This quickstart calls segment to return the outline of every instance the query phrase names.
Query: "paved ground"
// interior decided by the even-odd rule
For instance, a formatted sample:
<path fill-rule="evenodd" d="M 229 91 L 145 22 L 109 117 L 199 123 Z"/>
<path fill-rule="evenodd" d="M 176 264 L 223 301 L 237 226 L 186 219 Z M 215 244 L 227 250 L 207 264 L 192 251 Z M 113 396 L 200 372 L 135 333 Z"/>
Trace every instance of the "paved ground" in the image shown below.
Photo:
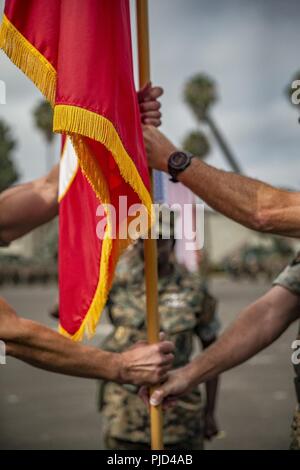
<path fill-rule="evenodd" d="M 93 381 L 64 377 L 34 369 L 13 359 L 9 358 L 6 366 L 0 366 L 0 449 L 101 449 L 101 418 L 96 411 L 96 383 Z M 296 324 L 271 347 L 244 365 L 225 374 L 222 380 L 218 415 L 222 431 L 221 436 L 207 447 L 215 449 L 284 449 L 288 447 L 290 419 L 295 401 L 292 380 L 293 375 L 290 360 L 291 351 L 290 346 L 296 334 Z M 23 315 L 43 322 L 54 327 L 54 323 L 47 317 L 47 311 L 52 304 L 55 297 L 55 287 L 6 288 L 0 288 L 0 294 L 7 298 Z M 220 299 L 220 312 L 224 326 L 231 321 L 241 309 L 267 289 L 268 285 L 244 282 L 235 283 L 219 278 L 213 282 L 213 290 Z M 104 323 L 100 331 L 108 329 Z M 93 342 L 99 341 L 99 335 Z"/>

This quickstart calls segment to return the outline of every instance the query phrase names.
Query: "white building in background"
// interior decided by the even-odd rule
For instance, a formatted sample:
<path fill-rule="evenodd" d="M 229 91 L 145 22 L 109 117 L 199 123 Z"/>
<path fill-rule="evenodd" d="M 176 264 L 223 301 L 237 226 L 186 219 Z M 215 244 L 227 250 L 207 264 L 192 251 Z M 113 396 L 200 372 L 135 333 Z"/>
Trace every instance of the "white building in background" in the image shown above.
<path fill-rule="evenodd" d="M 205 240 L 204 249 L 206 248 L 209 254 L 209 258 L 212 263 L 216 264 L 223 260 L 227 256 L 231 255 L 236 249 L 238 249 L 244 245 L 270 245 L 270 236 L 250 230 L 220 214 L 209 209 L 206 209 L 205 216 Z M 291 245 L 296 250 L 300 250 L 300 241 L 295 239 L 284 237 Z"/>
<path fill-rule="evenodd" d="M 54 232 L 58 229 L 57 225 L 58 223 L 57 219 L 34 230 L 30 233 L 11 243 L 9 247 L 5 248 L 0 248 L 0 254 L 9 254 L 13 255 L 22 256 L 26 258 L 30 258 L 36 255 L 42 251 L 46 238 L 49 234 Z"/>

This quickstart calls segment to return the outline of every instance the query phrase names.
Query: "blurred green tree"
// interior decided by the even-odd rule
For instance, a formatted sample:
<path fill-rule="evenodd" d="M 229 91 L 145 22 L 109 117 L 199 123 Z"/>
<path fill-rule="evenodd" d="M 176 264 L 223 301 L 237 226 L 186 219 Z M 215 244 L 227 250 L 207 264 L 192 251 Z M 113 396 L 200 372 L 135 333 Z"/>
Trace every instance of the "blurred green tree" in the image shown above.
<path fill-rule="evenodd" d="M 12 154 L 17 144 L 16 140 L 12 137 L 11 131 L 8 125 L 2 120 L 0 120 L 0 192 L 6 189 L 18 180 L 19 175 L 15 166 L 12 158 Z"/>
<path fill-rule="evenodd" d="M 212 106 L 217 100 L 218 98 L 214 81 L 207 75 L 200 73 L 192 77 L 187 83 L 184 90 L 184 99 L 195 115 L 199 123 L 203 122 L 207 124 L 217 141 L 226 159 L 234 171 L 241 174 L 241 168 L 228 145 L 224 137 L 221 133 L 211 115 L 210 110 Z"/>
<path fill-rule="evenodd" d="M 49 102 L 45 100 L 41 100 L 38 104 L 33 110 L 34 123 L 36 127 L 42 134 L 45 140 L 46 144 L 46 164 L 48 172 L 52 167 L 54 163 L 53 158 L 54 157 L 53 150 L 53 144 L 55 139 L 55 135 L 53 132 L 53 110 Z"/>

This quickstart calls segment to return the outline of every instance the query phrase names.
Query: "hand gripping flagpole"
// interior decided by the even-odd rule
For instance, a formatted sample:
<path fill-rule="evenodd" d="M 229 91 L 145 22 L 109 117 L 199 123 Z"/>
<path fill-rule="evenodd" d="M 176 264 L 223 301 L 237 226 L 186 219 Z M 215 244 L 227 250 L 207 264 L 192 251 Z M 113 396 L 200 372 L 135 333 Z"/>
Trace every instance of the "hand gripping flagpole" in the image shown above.
<path fill-rule="evenodd" d="M 158 297 L 157 287 L 158 283 L 157 256 L 157 244 L 156 240 L 151 238 L 150 233 L 149 236 L 144 242 L 145 270 L 146 295 L 147 313 L 147 319 L 148 341 L 151 344 L 159 342 L 159 328 Z M 148 6 L 148 0 L 136 0 L 137 20 L 138 53 L 139 61 L 139 80 L 140 88 L 150 81 L 150 60 L 149 37 Z M 152 450 L 163 450 L 163 437 L 162 433 L 163 423 L 162 409 L 161 406 L 157 407 L 150 406 L 151 437 L 151 446 Z M 152 187 L 152 195 L 153 191 L 152 171 L 149 169 Z"/>

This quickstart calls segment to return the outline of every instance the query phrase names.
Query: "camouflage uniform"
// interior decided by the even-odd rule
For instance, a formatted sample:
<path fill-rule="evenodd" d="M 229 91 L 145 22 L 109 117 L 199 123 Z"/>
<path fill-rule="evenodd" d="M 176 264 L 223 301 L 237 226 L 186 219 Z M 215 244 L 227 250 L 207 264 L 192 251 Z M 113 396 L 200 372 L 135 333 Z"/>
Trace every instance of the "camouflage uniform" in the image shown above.
<path fill-rule="evenodd" d="M 171 276 L 160 279 L 158 287 L 159 291 L 159 307 L 161 322 L 161 329 L 175 345 L 175 367 L 180 367 L 189 362 L 195 337 L 208 341 L 216 336 L 219 326 L 215 312 L 216 302 L 201 286 L 198 276 L 189 274 L 173 264 L 174 270 Z M 134 249 L 126 252 L 118 265 L 116 279 L 109 298 L 108 308 L 111 321 L 115 328 L 102 347 L 107 350 L 120 352 L 128 348 L 135 342 L 146 339 L 145 312 L 145 293 L 143 271 L 143 265 Z M 100 389 L 100 409 L 107 419 L 106 434 L 106 447 L 112 449 L 149 449 L 150 435 L 148 410 L 137 395 L 137 388 L 131 385 L 124 386 L 113 383 L 102 382 Z M 203 449 L 203 406 L 199 389 L 196 389 L 180 399 L 177 406 L 164 412 L 164 439 L 166 448 L 175 449 Z"/>
<path fill-rule="evenodd" d="M 295 294 L 300 295 L 300 252 L 298 254 L 288 267 L 274 280 L 274 285 L 280 285 L 288 289 Z M 294 365 L 296 374 L 295 381 L 296 391 L 298 402 L 293 418 L 292 429 L 291 439 L 292 438 L 290 449 L 294 450 L 300 450 L 300 365 Z M 298 338 L 300 341 L 300 324 L 299 329 Z"/>

